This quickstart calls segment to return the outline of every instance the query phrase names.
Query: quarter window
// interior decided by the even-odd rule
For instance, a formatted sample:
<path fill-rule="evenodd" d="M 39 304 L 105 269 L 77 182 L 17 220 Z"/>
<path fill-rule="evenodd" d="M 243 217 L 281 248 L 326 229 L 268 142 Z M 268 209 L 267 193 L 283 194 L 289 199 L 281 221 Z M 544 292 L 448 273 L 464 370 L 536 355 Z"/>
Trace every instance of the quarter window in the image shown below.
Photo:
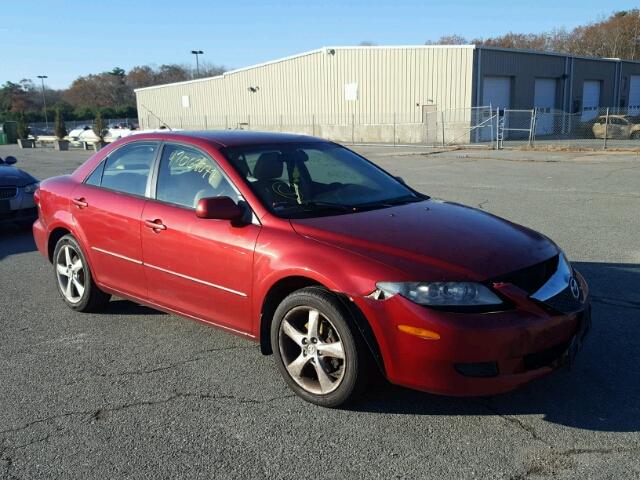
<path fill-rule="evenodd" d="M 125 193 L 142 196 L 145 195 L 147 182 L 149 175 L 158 147 L 157 143 L 149 142 L 135 142 L 124 146 L 117 150 L 108 157 L 105 164 L 100 185 L 105 188 Z"/>
<path fill-rule="evenodd" d="M 207 155 L 197 149 L 180 145 L 166 144 L 163 149 L 159 168 L 156 192 L 156 199 L 162 201 L 190 208 L 194 208 L 201 198 L 227 196 L 238 202 L 239 198 L 238 194 L 224 174 L 218 164 Z"/>
<path fill-rule="evenodd" d="M 87 178 L 85 181 L 86 184 L 94 186 L 100 186 L 104 167 L 105 163 L 106 162 L 102 161 Z"/>

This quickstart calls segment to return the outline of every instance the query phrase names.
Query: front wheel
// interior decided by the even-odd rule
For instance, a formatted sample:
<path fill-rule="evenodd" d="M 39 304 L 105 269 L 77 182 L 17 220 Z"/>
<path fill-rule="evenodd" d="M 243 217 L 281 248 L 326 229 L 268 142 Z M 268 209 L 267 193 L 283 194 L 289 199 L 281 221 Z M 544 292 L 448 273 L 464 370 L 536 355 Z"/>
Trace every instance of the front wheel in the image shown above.
<path fill-rule="evenodd" d="M 94 281 L 86 259 L 79 245 L 74 237 L 69 234 L 60 238 L 55 247 L 53 258 L 55 277 L 59 292 L 66 304 L 74 310 L 86 312 L 99 310 L 109 302 L 111 296 L 98 288 Z"/>
<path fill-rule="evenodd" d="M 271 341 L 279 369 L 291 389 L 298 395 L 309 402 L 326 407 L 336 407 L 354 400 L 364 389 L 367 383 L 371 361 L 370 354 L 361 336 L 349 315 L 335 296 L 324 289 L 316 287 L 310 287 L 296 291 L 285 298 L 276 310 L 271 327 Z"/>

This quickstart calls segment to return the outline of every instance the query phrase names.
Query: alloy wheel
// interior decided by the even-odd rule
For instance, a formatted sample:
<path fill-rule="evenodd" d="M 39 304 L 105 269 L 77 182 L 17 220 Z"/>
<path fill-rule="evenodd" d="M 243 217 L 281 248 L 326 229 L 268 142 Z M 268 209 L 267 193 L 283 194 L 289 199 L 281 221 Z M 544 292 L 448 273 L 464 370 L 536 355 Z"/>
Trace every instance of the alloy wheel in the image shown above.
<path fill-rule="evenodd" d="M 344 347 L 336 328 L 326 316 L 316 309 L 308 307 L 296 307 L 289 311 L 283 319 L 280 325 L 278 335 L 280 352 L 286 369 L 293 380 L 305 390 L 315 395 L 324 395 L 336 390 L 343 379 L 347 360 Z"/>
<path fill-rule="evenodd" d="M 59 287 L 66 300 L 74 304 L 80 302 L 83 296 L 85 289 L 85 279 L 86 279 L 84 267 L 80 253 L 72 246 L 68 244 L 59 249 L 56 261 L 56 270 Z"/>

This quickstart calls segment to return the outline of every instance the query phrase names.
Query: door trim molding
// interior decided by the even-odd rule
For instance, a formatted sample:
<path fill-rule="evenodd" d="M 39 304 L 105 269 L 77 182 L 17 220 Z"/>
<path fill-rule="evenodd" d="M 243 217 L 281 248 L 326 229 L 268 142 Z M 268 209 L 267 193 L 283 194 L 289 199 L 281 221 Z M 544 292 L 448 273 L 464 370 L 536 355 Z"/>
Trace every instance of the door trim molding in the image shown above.
<path fill-rule="evenodd" d="M 246 293 L 235 290 L 222 286 L 209 282 L 196 278 L 192 277 L 157 266 L 148 263 L 144 263 L 144 265 L 150 268 L 185 279 L 190 281 L 208 286 L 228 292 L 243 297 L 247 297 Z"/>
<path fill-rule="evenodd" d="M 139 265 L 143 265 L 142 261 L 138 260 L 122 255 L 106 250 L 93 246 L 92 245 L 91 249 L 102 253 L 134 263 Z"/>
<path fill-rule="evenodd" d="M 90 247 L 96 251 L 127 261 L 131 262 L 135 264 L 145 266 L 172 275 L 197 283 L 221 290 L 230 293 L 243 297 L 248 297 L 246 293 L 215 284 L 210 282 L 189 276 L 141 261 L 96 247 Z"/>

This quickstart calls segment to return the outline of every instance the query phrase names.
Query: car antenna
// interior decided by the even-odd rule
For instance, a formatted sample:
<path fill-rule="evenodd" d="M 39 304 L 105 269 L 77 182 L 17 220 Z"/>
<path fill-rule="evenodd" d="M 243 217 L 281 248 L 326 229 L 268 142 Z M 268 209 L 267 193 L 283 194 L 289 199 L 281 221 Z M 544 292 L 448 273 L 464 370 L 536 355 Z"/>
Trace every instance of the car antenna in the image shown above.
<path fill-rule="evenodd" d="M 141 106 L 142 107 L 153 116 L 163 125 L 170 131 L 172 131 L 172 128 L 159 117 L 156 114 L 143 104 L 140 104 Z"/>

